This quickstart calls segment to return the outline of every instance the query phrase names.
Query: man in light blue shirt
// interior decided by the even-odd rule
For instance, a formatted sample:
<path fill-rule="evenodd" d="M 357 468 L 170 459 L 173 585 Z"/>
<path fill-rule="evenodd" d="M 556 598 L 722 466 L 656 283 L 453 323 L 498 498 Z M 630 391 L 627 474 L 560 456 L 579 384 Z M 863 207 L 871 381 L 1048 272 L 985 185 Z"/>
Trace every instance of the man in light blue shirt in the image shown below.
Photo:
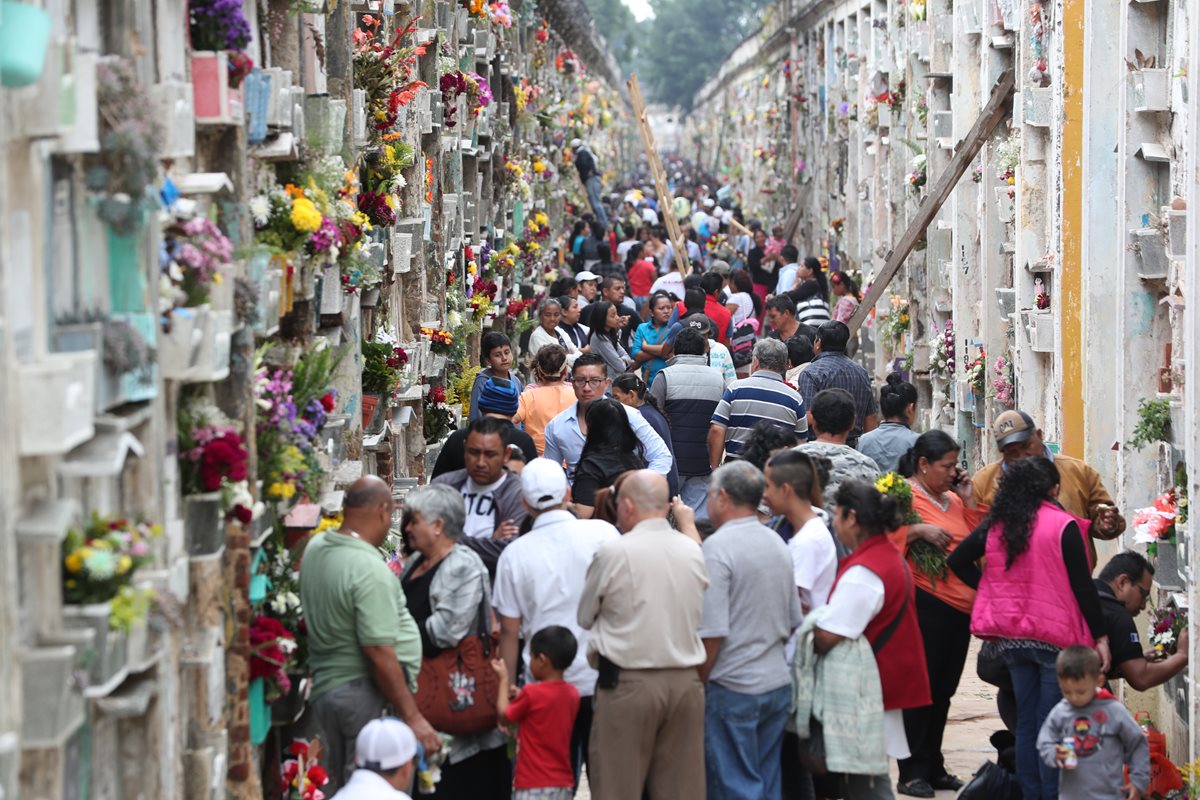
<path fill-rule="evenodd" d="M 785 265 L 780 269 L 774 294 L 780 295 L 793 290 L 799 266 L 799 251 L 795 246 L 790 244 L 783 247 L 781 253 L 781 258 L 785 261 Z"/>
<path fill-rule="evenodd" d="M 586 438 L 586 410 L 592 402 L 604 396 L 610 385 L 604 360 L 593 354 L 583 354 L 577 358 L 572 370 L 572 385 L 578 402 L 558 414 L 546 425 L 543 457 L 559 464 L 565 464 L 568 476 L 573 478 L 574 471 L 580 459 Z M 674 459 L 667 445 L 638 411 L 623 405 L 634 433 L 642 444 L 649 469 L 664 475 L 670 472 Z"/>

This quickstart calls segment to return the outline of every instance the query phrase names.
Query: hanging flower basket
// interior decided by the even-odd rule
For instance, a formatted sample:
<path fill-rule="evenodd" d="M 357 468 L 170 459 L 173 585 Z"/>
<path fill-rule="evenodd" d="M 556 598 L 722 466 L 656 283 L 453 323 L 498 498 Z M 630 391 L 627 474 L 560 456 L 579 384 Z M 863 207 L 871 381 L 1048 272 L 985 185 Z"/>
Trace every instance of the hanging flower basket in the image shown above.
<path fill-rule="evenodd" d="M 45 10 L 33 5 L 6 0 L 0 4 L 0 84 L 9 88 L 17 88 L 31 85 L 41 77 L 45 64 L 51 29 L 51 17 Z"/>

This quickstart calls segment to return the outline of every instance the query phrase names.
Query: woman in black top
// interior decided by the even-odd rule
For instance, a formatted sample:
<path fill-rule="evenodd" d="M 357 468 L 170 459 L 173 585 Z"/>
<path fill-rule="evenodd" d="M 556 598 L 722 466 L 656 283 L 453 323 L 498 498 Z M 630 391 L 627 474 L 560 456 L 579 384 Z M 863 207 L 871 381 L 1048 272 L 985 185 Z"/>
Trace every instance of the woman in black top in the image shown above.
<path fill-rule="evenodd" d="M 768 265 L 770 269 L 765 268 L 763 264 L 767 236 L 765 231 L 760 228 L 754 231 L 753 246 L 747 255 L 747 268 L 751 276 L 754 287 L 754 292 L 764 301 L 776 282 L 774 274 L 775 263 L 771 261 Z"/>
<path fill-rule="evenodd" d="M 641 443 L 633 431 L 627 412 L 619 402 L 608 397 L 592 402 L 586 414 L 588 433 L 575 474 L 572 490 L 577 515 L 581 518 L 592 518 L 597 490 L 612 486 L 617 477 L 624 472 L 645 468 L 647 464 Z"/>
<path fill-rule="evenodd" d="M 590 352 L 589 343 L 590 329 L 579 322 L 581 309 L 578 300 L 570 295 L 565 295 L 556 298 L 561 307 L 561 316 L 558 328 L 573 344 L 583 352 Z"/>

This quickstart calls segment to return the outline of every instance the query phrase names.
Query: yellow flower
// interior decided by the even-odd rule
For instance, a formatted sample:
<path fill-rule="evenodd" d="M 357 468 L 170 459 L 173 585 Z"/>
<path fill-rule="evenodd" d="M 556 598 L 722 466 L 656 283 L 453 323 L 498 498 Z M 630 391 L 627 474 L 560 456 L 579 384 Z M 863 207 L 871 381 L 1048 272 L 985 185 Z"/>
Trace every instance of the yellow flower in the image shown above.
<path fill-rule="evenodd" d="M 212 277 L 213 285 L 220 285 L 223 280 L 223 275 L 219 272 L 215 272 Z"/>
<path fill-rule="evenodd" d="M 65 562 L 67 569 L 70 573 L 79 573 L 83 567 L 83 556 L 81 555 L 79 549 L 66 557 Z"/>
<path fill-rule="evenodd" d="M 296 492 L 296 488 L 295 484 L 289 481 L 280 481 L 270 485 L 267 490 L 269 496 L 279 499 L 289 499 L 294 496 Z"/>
<path fill-rule="evenodd" d="M 311 233 L 316 231 L 320 228 L 323 218 L 312 201 L 304 197 L 297 197 L 293 202 L 290 217 L 290 221 L 297 231 Z"/>
<path fill-rule="evenodd" d="M 132 566 L 132 559 L 128 556 L 121 556 L 118 560 L 117 569 L 117 573 L 122 575 L 128 573 Z"/>

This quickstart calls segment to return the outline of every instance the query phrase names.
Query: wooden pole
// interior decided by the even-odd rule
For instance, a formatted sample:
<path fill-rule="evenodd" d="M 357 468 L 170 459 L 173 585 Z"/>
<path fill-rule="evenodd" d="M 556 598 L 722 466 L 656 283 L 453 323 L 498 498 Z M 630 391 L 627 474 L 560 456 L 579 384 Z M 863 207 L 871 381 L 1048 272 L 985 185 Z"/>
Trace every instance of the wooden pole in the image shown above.
<path fill-rule="evenodd" d="M 1010 111 L 1010 98 L 1014 89 L 1014 72 L 1010 68 L 1001 74 L 992 90 L 989 100 L 965 138 L 956 147 L 955 154 L 948 167 L 921 204 L 915 216 L 894 249 L 890 251 L 880 272 L 874 279 L 866 296 L 848 323 L 851 335 L 859 329 L 927 228 L 932 222 L 987 139 Z"/>
<path fill-rule="evenodd" d="M 675 265 L 681 276 L 685 277 L 689 274 L 690 263 L 685 240 L 674 213 L 673 200 L 651 128 L 647 118 L 646 109 L 637 75 L 633 73 L 627 82 L 630 98 L 645 150 L 650 171 L 655 183 L 661 217 L 664 221 L 675 253 L 674 258 Z"/>

